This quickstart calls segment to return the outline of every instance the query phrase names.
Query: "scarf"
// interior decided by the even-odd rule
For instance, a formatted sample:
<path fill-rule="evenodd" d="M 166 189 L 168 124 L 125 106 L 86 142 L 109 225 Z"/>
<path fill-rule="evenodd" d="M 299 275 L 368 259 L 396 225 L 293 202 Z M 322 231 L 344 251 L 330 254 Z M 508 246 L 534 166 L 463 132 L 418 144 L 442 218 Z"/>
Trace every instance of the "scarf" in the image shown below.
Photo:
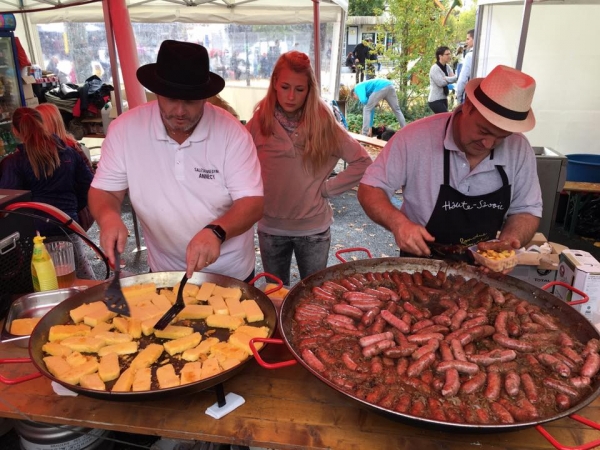
<path fill-rule="evenodd" d="M 448 76 L 447 66 L 446 65 L 442 65 L 438 60 L 437 63 L 436 63 L 441 70 L 442 70 L 446 77 L 447 76 Z M 449 95 L 449 89 L 447 85 L 443 87 L 443 89 L 444 95 L 447 96 Z"/>
<path fill-rule="evenodd" d="M 295 113 L 293 117 L 288 117 L 278 103 L 275 105 L 274 116 L 276 119 L 288 134 L 290 136 L 292 135 L 299 125 L 302 112 L 303 111 L 299 110 Z"/>

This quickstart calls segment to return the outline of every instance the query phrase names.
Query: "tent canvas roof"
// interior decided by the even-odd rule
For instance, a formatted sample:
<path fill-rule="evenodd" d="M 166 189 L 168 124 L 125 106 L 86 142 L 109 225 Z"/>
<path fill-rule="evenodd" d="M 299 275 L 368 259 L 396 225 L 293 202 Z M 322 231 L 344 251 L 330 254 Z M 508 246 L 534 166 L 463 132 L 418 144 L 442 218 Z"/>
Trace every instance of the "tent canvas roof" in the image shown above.
<path fill-rule="evenodd" d="M 151 0 L 126 0 L 131 22 L 178 22 L 256 24 L 277 24 L 308 23 L 313 22 L 313 2 L 308 0 Z M 21 0 L 21 7 L 13 2 L 5 0 L 0 0 L 0 9 L 4 12 L 18 12 L 27 11 L 31 23 L 76 22 L 103 22 L 102 2 L 95 0 L 50 1 L 46 0 Z M 319 4 L 320 22 L 334 22 L 339 20 L 340 10 L 347 11 L 349 0 L 321 0 Z"/>

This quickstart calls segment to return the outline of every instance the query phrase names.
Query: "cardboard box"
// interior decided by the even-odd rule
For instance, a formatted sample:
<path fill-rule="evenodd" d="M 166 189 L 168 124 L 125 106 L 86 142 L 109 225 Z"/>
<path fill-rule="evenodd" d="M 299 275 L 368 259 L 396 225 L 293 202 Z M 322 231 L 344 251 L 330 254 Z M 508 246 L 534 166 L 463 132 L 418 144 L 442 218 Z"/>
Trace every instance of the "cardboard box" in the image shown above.
<path fill-rule="evenodd" d="M 513 268 L 509 275 L 527 282 L 537 287 L 542 287 L 546 284 L 556 280 L 557 273 L 559 265 L 559 258 L 560 254 L 566 247 L 559 244 L 548 242 L 546 237 L 541 233 L 536 233 L 530 242 L 524 246 L 525 250 L 517 252 L 517 259 L 518 265 Z M 551 253 L 540 253 L 540 248 L 547 248 L 549 245 Z M 552 292 L 553 288 L 547 291 Z"/>
<path fill-rule="evenodd" d="M 39 105 L 39 101 L 37 97 L 33 97 L 33 98 L 26 99 L 26 106 L 32 108 L 33 108 Z"/>
<path fill-rule="evenodd" d="M 583 304 L 573 306 L 593 324 L 600 322 L 600 263 L 588 252 L 577 250 L 564 250 L 561 255 L 557 279 L 578 289 L 589 296 L 589 301 Z M 562 286 L 556 286 L 555 293 L 556 296 L 566 301 L 578 300 L 582 297 Z"/>
<path fill-rule="evenodd" d="M 34 85 L 30 84 L 23 83 L 23 90 L 24 96 L 26 100 L 34 98 L 36 98 L 36 97 L 33 90 L 33 86 Z"/>

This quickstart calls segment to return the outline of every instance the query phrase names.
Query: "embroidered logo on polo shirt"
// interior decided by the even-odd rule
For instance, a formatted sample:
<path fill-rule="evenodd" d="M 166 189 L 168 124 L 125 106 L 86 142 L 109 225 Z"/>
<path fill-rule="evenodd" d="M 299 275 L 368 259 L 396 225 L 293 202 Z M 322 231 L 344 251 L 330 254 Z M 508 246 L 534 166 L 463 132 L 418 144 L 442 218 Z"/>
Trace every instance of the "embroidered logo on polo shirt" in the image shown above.
<path fill-rule="evenodd" d="M 216 174 L 220 173 L 218 169 L 209 169 L 199 168 L 195 167 L 194 170 L 199 173 L 198 176 L 199 178 L 208 179 L 215 179 L 215 174 Z"/>

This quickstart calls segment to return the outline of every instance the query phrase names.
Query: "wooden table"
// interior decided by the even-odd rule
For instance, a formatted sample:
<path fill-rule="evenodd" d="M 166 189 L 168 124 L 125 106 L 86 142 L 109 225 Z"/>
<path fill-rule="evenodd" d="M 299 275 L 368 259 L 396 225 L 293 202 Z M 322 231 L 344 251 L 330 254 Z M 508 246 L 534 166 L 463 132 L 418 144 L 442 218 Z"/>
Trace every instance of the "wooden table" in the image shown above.
<path fill-rule="evenodd" d="M 277 370 L 266 370 L 252 360 L 238 375 L 224 383 L 225 392 L 234 392 L 245 397 L 246 403 L 218 421 L 205 414 L 205 409 L 216 401 L 214 391 L 205 391 L 162 400 L 138 402 L 117 402 L 84 397 L 60 397 L 52 391 L 49 379 L 42 377 L 16 385 L 0 385 L 0 417 L 31 420 L 49 423 L 98 428 L 183 439 L 257 446 L 278 449 L 426 449 L 464 450 L 468 448 L 481 449 L 540 449 L 553 447 L 532 427 L 518 431 L 493 434 L 479 434 L 460 431 L 442 431 L 409 425 L 389 419 L 364 408 L 321 382 L 299 365 Z M 562 419 L 548 423 L 546 427 L 562 444 L 572 446 L 600 438 L 600 432 L 569 419 Z M 32 364 L 12 364 L 0 366 L 0 371 L 5 377 L 12 378 L 34 371 Z M 292 357 L 284 346 L 270 345 L 262 354 L 266 361 L 281 361 Z M 600 397 L 580 412 L 581 416 L 600 423 Z M 3 343 L 0 347 L 0 358 L 26 356 L 27 350 Z"/>
<path fill-rule="evenodd" d="M 568 204 L 566 210 L 564 222 L 564 229 L 568 231 L 568 236 L 571 237 L 574 233 L 580 211 L 589 201 L 592 198 L 600 193 L 600 183 L 578 182 L 567 181 L 564 186 L 563 191 L 567 192 L 569 196 Z M 568 213 L 571 209 L 571 214 Z"/>

